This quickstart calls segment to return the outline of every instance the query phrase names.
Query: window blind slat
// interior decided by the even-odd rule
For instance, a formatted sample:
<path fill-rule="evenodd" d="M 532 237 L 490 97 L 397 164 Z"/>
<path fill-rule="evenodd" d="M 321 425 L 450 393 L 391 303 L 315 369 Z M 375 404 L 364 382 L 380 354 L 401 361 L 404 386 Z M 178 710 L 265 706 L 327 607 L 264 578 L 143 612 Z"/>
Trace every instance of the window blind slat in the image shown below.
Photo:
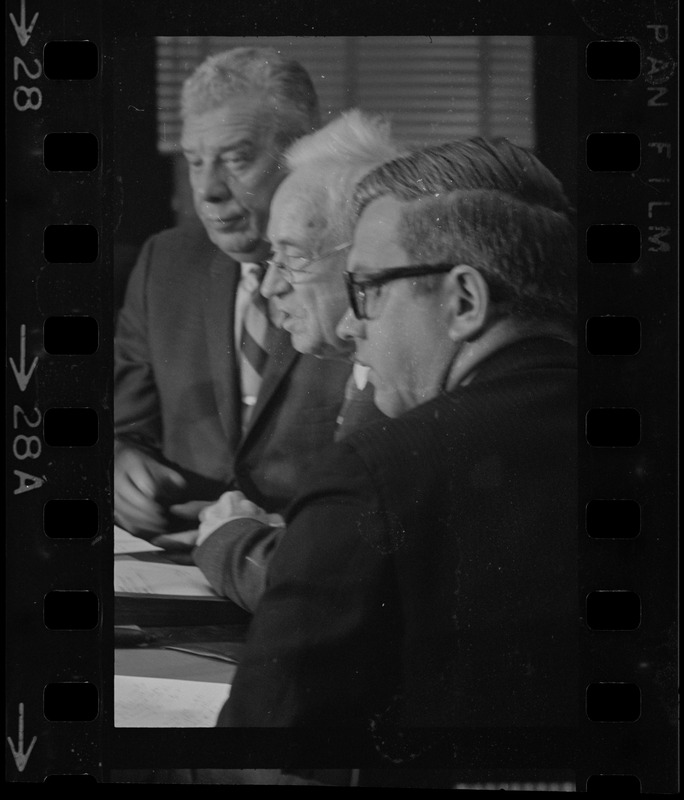
<path fill-rule="evenodd" d="M 261 37 L 157 37 L 159 149 L 164 152 L 177 152 L 180 135 L 179 96 L 182 81 L 210 53 L 238 46 L 270 46 L 300 61 L 310 74 L 319 95 L 323 122 L 327 121 L 346 108 L 357 106 L 367 111 L 390 116 L 396 136 L 401 140 L 426 143 L 481 134 L 505 136 L 524 146 L 534 146 L 532 37 Z"/>

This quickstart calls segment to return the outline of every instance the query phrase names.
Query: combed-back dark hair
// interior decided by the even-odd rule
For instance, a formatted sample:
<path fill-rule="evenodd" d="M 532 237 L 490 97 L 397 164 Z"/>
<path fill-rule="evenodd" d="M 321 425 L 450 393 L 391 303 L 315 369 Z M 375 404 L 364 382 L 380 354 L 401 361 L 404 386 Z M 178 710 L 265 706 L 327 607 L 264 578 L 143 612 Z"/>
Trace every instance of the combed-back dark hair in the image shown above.
<path fill-rule="evenodd" d="M 510 194 L 520 199 L 571 215 L 573 213 L 560 181 L 527 149 L 515 145 L 503 138 L 491 139 L 477 137 L 469 139 L 453 141 L 420 149 L 377 168 L 359 183 L 354 194 L 354 204 L 358 215 L 372 199 L 389 193 L 399 199 L 410 200 L 455 190 L 480 189 L 496 190 Z"/>
<path fill-rule="evenodd" d="M 479 137 L 425 148 L 380 166 L 362 179 L 355 190 L 354 207 L 358 216 L 373 199 L 388 195 L 407 203 L 402 213 L 400 243 L 412 260 L 430 263 L 442 262 L 467 263 L 479 270 L 487 281 L 492 301 L 509 306 L 510 313 L 526 317 L 566 317 L 574 314 L 576 306 L 576 273 L 574 213 L 559 181 L 532 153 L 503 139 L 488 140 Z M 417 280 L 416 285 L 428 289 L 443 281 L 442 277 Z"/>
<path fill-rule="evenodd" d="M 456 191 L 408 204 L 403 212 L 400 235 L 400 244 L 410 257 L 416 261 L 465 263 L 477 269 L 486 280 L 492 302 L 506 308 L 511 315 L 524 318 L 571 318 L 576 311 L 575 232 L 567 216 L 544 206 L 527 203 L 502 192 L 489 190 L 470 190 L 464 192 Z"/>
<path fill-rule="evenodd" d="M 199 115 L 220 107 L 235 96 L 263 97 L 265 106 L 270 108 L 276 120 L 280 146 L 284 147 L 295 139 L 316 129 L 321 124 L 317 95 L 309 74 L 296 60 L 285 58 L 273 48 L 241 47 L 209 56 L 184 83 L 181 96 L 181 114 L 184 119 L 190 116 Z"/>

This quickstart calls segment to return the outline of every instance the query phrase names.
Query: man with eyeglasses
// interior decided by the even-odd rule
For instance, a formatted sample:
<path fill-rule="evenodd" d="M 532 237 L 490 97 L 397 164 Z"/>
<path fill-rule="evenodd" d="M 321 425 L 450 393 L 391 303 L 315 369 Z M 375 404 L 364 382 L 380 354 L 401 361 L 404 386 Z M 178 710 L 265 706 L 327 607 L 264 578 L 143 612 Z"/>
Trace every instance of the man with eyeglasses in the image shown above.
<path fill-rule="evenodd" d="M 576 640 L 577 422 L 574 326 L 576 275 L 572 214 L 560 184 L 531 153 L 506 142 L 477 139 L 428 148 L 380 167 L 361 181 L 355 195 L 359 212 L 346 276 L 350 304 L 337 333 L 355 344 L 355 359 L 369 368 L 378 408 L 392 418 L 354 433 L 331 448 L 287 513 L 288 531 L 270 562 L 267 588 L 251 624 L 248 644 L 218 724 L 239 727 L 302 727 L 296 741 L 319 754 L 323 728 L 345 727 L 351 754 L 377 754 L 377 785 L 453 785 L 454 772 L 420 771 L 442 748 L 458 769 L 467 770 L 450 729 L 476 728 L 508 731 L 516 746 L 522 729 L 571 727 L 577 711 Z M 405 773 L 390 766 L 408 759 L 416 769 Z"/>
<path fill-rule="evenodd" d="M 293 347 L 301 353 L 348 364 L 354 345 L 338 336 L 336 329 L 349 304 L 343 277 L 351 242 L 354 220 L 352 198 L 354 186 L 372 168 L 400 154 L 391 137 L 389 125 L 382 119 L 351 109 L 320 130 L 295 142 L 284 157 L 289 174 L 275 193 L 271 206 L 267 234 L 273 252 L 260 290 L 269 301 L 274 322 L 290 335 Z M 265 587 L 268 563 L 284 530 L 282 526 L 263 527 L 269 516 L 238 491 L 230 491 L 200 513 L 201 523 L 193 557 L 217 592 L 253 612 Z M 352 374 L 348 383 L 335 434 L 338 439 L 363 425 L 384 418 L 374 405 L 371 388 L 358 389 Z M 260 521 L 243 519 L 244 513 L 260 515 Z"/>

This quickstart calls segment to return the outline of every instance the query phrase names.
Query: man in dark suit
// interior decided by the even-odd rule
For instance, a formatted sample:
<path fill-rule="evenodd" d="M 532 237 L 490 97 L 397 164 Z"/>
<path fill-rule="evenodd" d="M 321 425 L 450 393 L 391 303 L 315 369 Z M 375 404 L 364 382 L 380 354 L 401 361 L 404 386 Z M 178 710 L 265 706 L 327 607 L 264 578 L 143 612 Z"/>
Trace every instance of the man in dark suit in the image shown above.
<path fill-rule="evenodd" d="M 263 305 L 258 310 L 259 267 L 270 251 L 264 236 L 271 197 L 286 174 L 281 155 L 289 144 L 318 125 L 318 103 L 309 77 L 300 65 L 267 48 L 240 48 L 208 58 L 184 84 L 182 103 L 183 126 L 182 143 L 200 225 L 163 232 L 147 242 L 132 273 L 118 321 L 115 348 L 115 517 L 124 528 L 149 538 L 196 525 L 198 510 L 231 486 L 237 487 L 268 511 L 280 511 L 300 484 L 302 473 L 322 446 L 332 440 L 351 364 L 302 356 L 292 349 L 287 332 L 277 329 Z"/>
<path fill-rule="evenodd" d="M 288 530 L 270 564 L 266 591 L 253 618 L 247 647 L 218 724 L 239 727 L 300 727 L 312 729 L 308 744 L 316 750 L 322 728 L 346 727 L 356 755 L 377 753 L 379 766 L 408 759 L 418 768 L 433 746 L 443 745 L 457 769 L 466 769 L 449 738 L 450 728 L 572 728 L 577 712 L 576 642 L 577 424 L 574 330 L 575 287 L 574 236 L 570 211 L 559 183 L 530 153 L 505 142 L 474 141 L 425 150 L 381 167 L 362 181 L 357 192 L 360 211 L 347 276 L 351 309 L 337 328 L 341 336 L 355 340 L 357 361 L 369 367 L 378 408 L 393 419 L 365 427 L 330 448 L 287 513 Z M 463 172 L 479 174 L 484 188 L 460 191 L 458 181 Z M 400 732 L 424 728 L 418 753 Z M 305 751 L 292 757 L 304 767 Z"/>
<path fill-rule="evenodd" d="M 262 294 L 271 301 L 277 323 L 291 336 L 293 346 L 298 352 L 348 362 L 354 345 L 336 335 L 336 328 L 348 305 L 343 273 L 346 264 L 354 222 L 352 199 L 355 184 L 371 169 L 398 156 L 400 152 L 391 139 L 389 123 L 379 118 L 351 109 L 318 131 L 295 142 L 284 156 L 289 175 L 279 187 L 272 202 L 268 227 L 268 237 L 274 254 L 262 284 Z M 220 535 L 212 536 L 206 547 L 200 547 L 194 553 L 194 559 L 217 591 L 252 612 L 263 591 L 268 562 L 284 530 L 281 526 L 266 531 L 255 520 L 243 520 L 238 523 L 222 526 Z M 368 422 L 385 418 L 373 404 L 372 387 L 368 384 L 362 392 L 352 378 L 348 384 L 335 438 L 339 438 Z M 232 491 L 222 495 L 219 502 L 201 511 L 203 533 L 220 527 L 222 518 L 232 516 L 243 501 L 242 493 Z"/>

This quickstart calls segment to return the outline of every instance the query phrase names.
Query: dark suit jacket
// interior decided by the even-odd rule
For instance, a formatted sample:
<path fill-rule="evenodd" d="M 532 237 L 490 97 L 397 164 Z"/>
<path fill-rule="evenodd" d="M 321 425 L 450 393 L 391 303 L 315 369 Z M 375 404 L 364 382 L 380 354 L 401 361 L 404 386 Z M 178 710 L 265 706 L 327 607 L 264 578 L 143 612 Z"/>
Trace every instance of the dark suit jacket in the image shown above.
<path fill-rule="evenodd" d="M 271 355 L 250 424 L 243 438 L 241 428 L 241 401 L 234 340 L 234 297 L 240 277 L 240 267 L 211 243 L 200 226 L 166 230 L 147 241 L 131 275 L 124 305 L 119 315 L 115 345 L 114 419 L 116 439 L 147 449 L 178 469 L 190 483 L 187 499 L 215 499 L 228 488 L 239 488 L 252 500 L 270 512 L 280 512 L 302 486 L 302 473 L 313 463 L 320 448 L 332 441 L 350 368 L 348 364 L 301 355 L 292 349 L 288 333 L 272 328 L 268 344 Z"/>
<path fill-rule="evenodd" d="M 344 726 L 392 750 L 382 733 L 400 727 L 573 726 L 577 712 L 576 631 L 578 626 L 577 563 L 577 430 L 576 377 L 573 348 L 557 339 L 532 339 L 506 347 L 478 366 L 473 381 L 396 419 L 366 427 L 333 446 L 288 514 L 288 529 L 271 561 L 265 594 L 252 621 L 247 647 L 218 724 L 228 726 Z"/>
<path fill-rule="evenodd" d="M 285 529 L 267 527 L 252 519 L 237 519 L 222 526 L 209 536 L 202 545 L 193 551 L 193 559 L 217 593 L 230 599 L 247 611 L 254 612 L 265 590 L 268 566 Z M 386 418 L 375 406 L 373 400 L 373 386 L 369 383 L 363 391 L 350 391 L 344 403 L 335 436 L 336 440 L 343 438 L 355 430 Z"/>

